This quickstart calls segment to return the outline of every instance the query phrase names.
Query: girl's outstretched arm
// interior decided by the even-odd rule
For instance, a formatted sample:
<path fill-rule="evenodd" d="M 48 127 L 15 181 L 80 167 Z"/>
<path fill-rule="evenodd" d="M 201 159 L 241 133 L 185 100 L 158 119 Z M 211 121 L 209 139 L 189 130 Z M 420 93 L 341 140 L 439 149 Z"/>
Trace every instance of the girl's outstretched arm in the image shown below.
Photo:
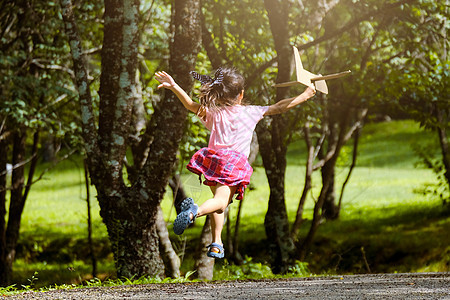
<path fill-rule="evenodd" d="M 314 86 L 312 85 L 313 86 L 308 86 L 303 93 L 295 97 L 281 100 L 278 102 L 270 106 L 266 113 L 263 115 L 271 115 L 283 113 L 296 106 L 304 102 L 315 95 L 316 91 Z"/>
<path fill-rule="evenodd" d="M 187 94 L 174 80 L 168 73 L 163 71 L 155 73 L 155 78 L 161 83 L 158 87 L 158 89 L 163 87 L 170 90 L 175 93 L 175 94 L 183 104 L 185 108 L 194 113 L 197 113 L 200 107 L 199 103 L 193 101 Z"/>

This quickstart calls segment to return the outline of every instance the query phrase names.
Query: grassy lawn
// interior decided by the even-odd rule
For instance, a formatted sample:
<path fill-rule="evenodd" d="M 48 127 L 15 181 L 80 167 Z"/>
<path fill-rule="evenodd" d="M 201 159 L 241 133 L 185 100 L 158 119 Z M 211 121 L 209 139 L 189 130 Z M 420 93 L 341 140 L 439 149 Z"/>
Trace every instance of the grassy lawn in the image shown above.
<path fill-rule="evenodd" d="M 414 192 L 425 184 L 435 181 L 434 175 L 428 170 L 414 166 L 417 159 L 411 148 L 412 143 L 429 143 L 434 141 L 434 136 L 421 130 L 415 123 L 408 121 L 368 124 L 364 129 L 359 149 L 358 164 L 345 191 L 340 218 L 335 221 L 323 223 L 319 229 L 312 249 L 307 258 L 310 270 L 315 273 L 402 272 L 435 271 L 449 271 L 450 257 L 450 212 L 440 201 Z M 82 165 L 74 161 L 65 161 L 33 186 L 23 214 L 18 258 L 15 265 L 15 280 L 27 283 L 37 270 L 40 284 L 77 282 L 88 277 L 90 270 L 87 247 L 86 196 Z M 263 225 L 269 191 L 264 169 L 256 166 L 252 181 L 252 189 L 246 196 L 243 206 L 240 237 L 241 254 L 251 257 L 256 272 L 267 274 L 268 270 L 266 266 L 267 254 L 264 249 L 265 234 Z M 293 221 L 303 186 L 305 155 L 303 141 L 296 141 L 289 147 L 286 183 L 286 203 L 290 220 Z M 91 191 L 95 246 L 99 260 L 99 277 L 114 276 L 114 267 L 108 245 L 106 230 L 99 215 L 99 209 L 93 187 Z M 184 272 L 192 270 L 193 263 L 190 255 L 200 233 L 203 220 L 181 237 L 171 235 L 176 248 L 187 246 L 187 255 L 182 267 Z M 185 173 L 182 178 L 186 192 L 201 203 L 210 197 L 209 188 L 199 186 L 198 177 Z M 347 173 L 352 147 L 346 147 L 340 160 L 337 175 L 336 190 L 340 193 L 340 187 Z M 313 178 L 313 188 L 306 204 L 305 218 L 311 219 L 312 208 L 320 190 L 320 177 L 317 171 Z M 170 228 L 175 215 L 168 192 L 162 204 Z M 218 278 L 223 278 L 233 267 L 222 261 L 216 268 Z M 300 240 L 305 236 L 309 225 L 306 221 L 301 230 Z M 236 214 L 238 206 L 236 201 L 231 207 L 232 219 Z"/>

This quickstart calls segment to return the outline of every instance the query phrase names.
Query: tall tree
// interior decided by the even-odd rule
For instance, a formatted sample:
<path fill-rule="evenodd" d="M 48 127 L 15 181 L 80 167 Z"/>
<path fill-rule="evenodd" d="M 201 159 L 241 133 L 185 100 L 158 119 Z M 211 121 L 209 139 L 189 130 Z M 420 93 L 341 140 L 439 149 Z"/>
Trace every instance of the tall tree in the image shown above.
<path fill-rule="evenodd" d="M 68 38 L 71 49 L 79 94 L 85 146 L 90 175 L 93 183 L 96 187 L 103 220 L 106 225 L 114 254 L 118 276 L 162 275 L 164 269 L 159 250 L 159 244 L 155 221 L 159 204 L 162 199 L 176 160 L 176 153 L 184 128 L 187 113 L 175 96 L 169 93 L 154 107 L 154 112 L 141 140 L 140 152 L 134 151 L 135 171 L 128 173 L 135 175 L 126 177 L 123 169 L 126 150 L 130 144 L 132 109 L 138 95 L 137 69 L 137 52 L 139 41 L 139 1 L 123 1 L 109 0 L 105 1 L 104 27 L 104 37 L 102 55 L 102 70 L 100 82 L 100 109 L 97 129 L 87 78 L 86 62 L 82 53 L 81 44 L 70 0 L 61 0 Z M 193 84 L 188 72 L 194 68 L 200 41 L 199 12 L 199 1 L 177 1 L 173 3 L 172 11 L 173 37 L 170 48 L 169 71 L 185 90 L 190 90 Z"/>
<path fill-rule="evenodd" d="M 274 272 L 286 272 L 292 259 L 294 245 L 290 234 L 284 194 L 284 183 L 286 167 L 286 151 L 292 136 L 292 131 L 298 122 L 299 118 L 290 116 L 279 115 L 263 122 L 257 127 L 258 139 L 260 143 L 260 150 L 270 187 L 269 206 L 265 220 L 266 235 L 267 235 L 274 260 Z M 292 73 L 291 63 L 292 51 L 290 40 L 292 35 L 299 30 L 307 30 L 299 27 L 293 29 L 290 20 L 291 13 L 296 10 L 296 5 L 289 1 L 264 0 L 267 12 L 276 52 L 278 69 L 276 82 L 288 82 Z M 310 16 L 305 14 L 305 21 L 308 25 L 310 31 L 320 31 L 322 22 L 327 14 L 340 1 L 323 1 L 314 4 L 317 8 L 312 11 Z M 287 97 L 289 89 L 280 87 L 276 92 L 275 102 Z M 301 0 L 299 4 L 305 8 Z"/>
<path fill-rule="evenodd" d="M 0 256 L 0 284 L 7 285 L 11 279 L 17 244 L 19 238 L 22 213 L 33 183 L 36 179 L 34 175 L 38 161 L 42 137 L 53 136 L 63 137 L 69 126 L 66 122 L 68 109 L 57 110 L 59 104 L 68 102 L 71 92 L 65 86 L 70 80 L 70 72 L 56 64 L 55 60 L 64 61 L 64 58 L 57 57 L 63 52 L 63 44 L 57 37 L 61 23 L 57 18 L 53 18 L 57 11 L 56 7 L 50 3 L 35 1 L 3 1 L 0 5 L 0 37 L 2 41 L 0 45 L 0 75 L 2 82 L 0 89 L 0 139 L 2 150 L 2 158 L 0 168 L 0 205 Z M 10 186 L 6 186 L 7 162 L 12 165 Z M 9 192 L 9 209 L 6 211 L 7 192 Z"/>
<path fill-rule="evenodd" d="M 263 161 L 270 188 L 269 204 L 264 223 L 269 244 L 274 259 L 273 266 L 274 273 L 286 273 L 294 246 L 293 242 L 289 234 L 289 226 L 285 202 L 284 186 L 286 166 L 286 158 L 287 144 L 285 139 L 288 129 L 286 120 L 284 115 L 276 115 L 271 118 L 264 119 L 257 127 L 258 138 L 260 146 L 260 151 Z M 278 58 L 277 63 L 278 65 L 277 82 L 284 82 L 289 81 L 291 74 L 291 65 L 292 49 L 289 42 L 288 19 L 289 21 L 290 1 L 266 0 L 264 2 L 269 18 L 270 25 Z M 277 91 L 275 102 L 287 97 L 288 93 L 288 88 L 279 88 Z"/>
<path fill-rule="evenodd" d="M 416 149 L 426 166 L 435 172 L 438 182 L 436 187 L 429 191 L 438 195 L 446 202 L 450 196 L 450 152 L 448 144 L 448 131 L 450 127 L 450 101 L 448 96 L 450 91 L 449 79 L 449 68 L 450 60 L 448 54 L 449 43 L 448 34 L 450 27 L 448 20 L 449 8 L 444 2 L 426 0 L 414 5 L 410 5 L 405 8 L 403 17 L 390 32 L 388 37 L 391 41 L 395 39 L 397 52 L 391 53 L 391 59 L 386 60 L 386 80 L 393 83 L 385 92 L 386 97 L 393 99 L 400 109 L 405 112 L 427 130 L 434 132 L 439 144 L 440 154 L 435 153 L 434 146 L 424 145 L 417 145 Z"/>

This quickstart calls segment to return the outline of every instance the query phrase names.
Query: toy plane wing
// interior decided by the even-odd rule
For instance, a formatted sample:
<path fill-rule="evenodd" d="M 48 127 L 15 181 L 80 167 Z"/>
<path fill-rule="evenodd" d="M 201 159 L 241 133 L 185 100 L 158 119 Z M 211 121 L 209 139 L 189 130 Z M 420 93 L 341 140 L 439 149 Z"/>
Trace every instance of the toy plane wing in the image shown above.
<path fill-rule="evenodd" d="M 296 81 L 275 84 L 274 87 L 287 87 L 299 84 L 303 84 L 308 86 L 314 83 L 316 90 L 328 95 L 328 88 L 325 81 L 331 79 L 339 78 L 347 75 L 352 72 L 350 70 L 338 73 L 326 75 L 317 75 L 310 72 L 304 69 L 301 61 L 300 56 L 298 49 L 294 45 L 294 56 L 296 72 Z"/>

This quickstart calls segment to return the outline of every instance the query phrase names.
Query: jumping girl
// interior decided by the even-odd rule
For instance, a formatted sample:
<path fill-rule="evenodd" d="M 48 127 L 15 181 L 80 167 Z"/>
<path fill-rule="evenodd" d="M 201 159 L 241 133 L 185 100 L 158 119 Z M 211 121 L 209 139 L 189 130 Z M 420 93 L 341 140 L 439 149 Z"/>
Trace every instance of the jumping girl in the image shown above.
<path fill-rule="evenodd" d="M 282 113 L 314 96 L 315 92 L 314 86 L 309 87 L 301 94 L 295 97 L 282 100 L 270 106 L 262 106 L 242 105 L 242 100 L 244 96 L 244 78 L 233 68 L 219 68 L 215 73 L 214 78 L 192 72 L 193 77 L 202 83 L 199 98 L 200 103 L 194 102 L 167 72 L 157 72 L 154 77 L 161 83 L 158 88 L 164 87 L 174 92 L 186 109 L 196 114 L 207 129 L 211 131 L 208 147 L 200 150 L 194 154 L 187 167 L 192 172 L 205 178 L 204 184 L 210 186 L 214 198 L 209 199 L 199 206 L 190 198 L 185 199 L 181 205 L 181 211 L 177 216 L 174 222 L 174 232 L 179 235 L 199 216 L 211 215 L 212 244 L 208 246 L 207 256 L 215 258 L 223 258 L 225 254 L 221 237 L 224 221 L 224 212 L 232 201 L 232 197 L 237 194 L 236 200 L 243 200 L 244 190 L 249 183 L 253 170 L 248 161 L 252 136 L 257 123 L 265 116 Z"/>

